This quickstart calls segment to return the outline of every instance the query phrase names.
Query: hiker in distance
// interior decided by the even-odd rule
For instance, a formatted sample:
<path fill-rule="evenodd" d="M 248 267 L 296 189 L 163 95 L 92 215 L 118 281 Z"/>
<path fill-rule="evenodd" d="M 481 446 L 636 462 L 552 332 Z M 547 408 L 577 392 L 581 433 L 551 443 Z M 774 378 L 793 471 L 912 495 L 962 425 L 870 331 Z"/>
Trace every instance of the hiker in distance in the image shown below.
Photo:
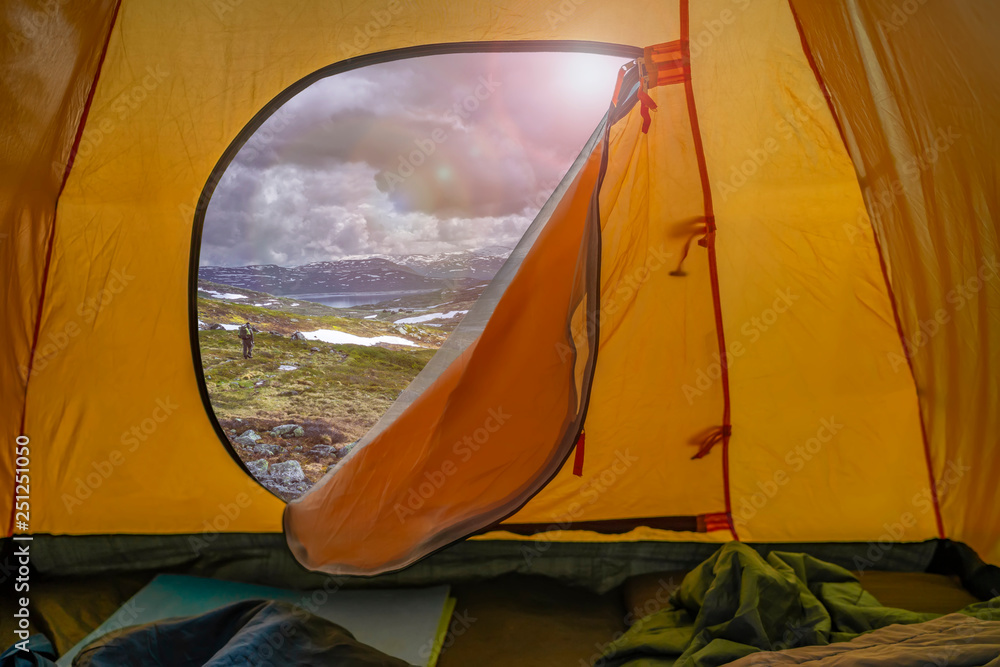
<path fill-rule="evenodd" d="M 238 333 L 243 345 L 243 357 L 245 360 L 253 357 L 252 351 L 254 343 L 254 331 L 249 320 L 239 328 Z"/>

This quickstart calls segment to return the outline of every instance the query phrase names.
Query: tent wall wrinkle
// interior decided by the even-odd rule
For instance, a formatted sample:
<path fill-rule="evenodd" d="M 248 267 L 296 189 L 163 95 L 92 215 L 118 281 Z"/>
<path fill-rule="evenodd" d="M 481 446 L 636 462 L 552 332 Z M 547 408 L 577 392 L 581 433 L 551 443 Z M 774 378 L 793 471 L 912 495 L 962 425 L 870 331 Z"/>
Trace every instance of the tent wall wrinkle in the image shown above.
<path fill-rule="evenodd" d="M 912 366 L 928 437 L 934 477 L 946 535 L 972 545 L 987 561 L 1000 561 L 1000 505 L 996 501 L 996 481 L 1000 475 L 1000 458 L 996 446 L 1000 428 L 1000 284 L 1000 168 L 1000 49 L 994 36 L 1000 20 L 998 3 L 897 3 L 884 0 L 813 3 L 793 0 L 807 41 L 834 102 L 874 228 L 879 237 L 905 336 L 906 352 L 889 357 L 893 372 L 908 373 L 907 352 Z M 841 235 L 853 241 L 866 233 L 867 220 L 859 218 L 844 224 Z M 913 502 L 926 502 L 927 487 Z"/>
<path fill-rule="evenodd" d="M 4 137 L 0 174 L 0 314 L 4 326 L 3 345 L 0 351 L 0 435 L 4 444 L 0 448 L 0 487 L 13 489 L 15 438 L 20 435 L 28 385 L 28 369 L 34 343 L 47 256 L 56 215 L 57 198 L 67 173 L 73 146 L 98 70 L 98 64 L 112 26 L 116 2 L 107 0 L 84 7 L 67 3 L 55 3 L 38 1 L 8 2 L 0 14 L 0 65 L 4 72 L 4 84 L 0 92 L 0 116 L 13 132 Z M 37 345 L 48 354 L 61 352 L 69 339 L 40 337 Z M 12 518 L 12 495 L 5 492 L 0 499 L 0 510 L 5 532 L 9 532 L 8 518 Z"/>
<path fill-rule="evenodd" d="M 912 506 L 911 498 L 928 487 L 914 385 L 907 373 L 894 373 L 888 356 L 903 352 L 870 229 L 850 241 L 842 229 L 864 213 L 861 191 L 835 121 L 806 56 L 788 3 L 781 1 L 750 3 L 730 16 L 720 37 L 692 53 L 692 73 L 718 222 L 717 240 L 722 307 L 730 353 L 733 433 L 729 449 L 733 520 L 742 539 L 753 541 L 809 539 L 876 540 L 909 511 L 907 541 L 937 536 L 934 514 Z M 692 25 L 702 25 L 720 18 L 731 3 L 721 1 L 692 3 Z"/>

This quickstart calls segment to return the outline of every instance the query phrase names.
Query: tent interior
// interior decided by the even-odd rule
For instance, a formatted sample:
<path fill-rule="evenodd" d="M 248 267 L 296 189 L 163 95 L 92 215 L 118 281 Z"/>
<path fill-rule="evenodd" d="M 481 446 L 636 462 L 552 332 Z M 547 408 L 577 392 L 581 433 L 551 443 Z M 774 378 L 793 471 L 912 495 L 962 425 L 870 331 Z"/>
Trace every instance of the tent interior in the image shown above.
<path fill-rule="evenodd" d="M 1000 6 L 989 2 L 722 0 L 636 2 L 391 0 L 287 5 L 263 0 L 97 0 L 89 4 L 11 0 L 2 11 L 4 154 L 0 191 L 3 339 L 0 355 L 3 496 L 3 647 L 38 632 L 63 656 L 162 580 L 160 575 L 185 575 L 299 591 L 299 609 L 320 593 L 451 588 L 423 665 L 760 664 L 759 651 L 788 651 L 787 660 L 836 659 L 835 651 L 898 650 L 887 665 L 968 651 L 970 665 L 1000 657 L 1000 458 L 996 446 L 1000 414 L 1000 169 L 1000 57 L 994 37 Z M 310 490 L 288 502 L 266 489 L 235 452 L 209 398 L 198 331 L 199 251 L 206 213 L 227 165 L 282 104 L 317 80 L 376 63 L 430 54 L 483 51 L 577 51 L 618 56 L 624 61 L 606 116 L 473 308 L 387 412 Z M 124 621 L 74 659 L 74 664 L 109 665 L 149 628 Z M 335 643 L 330 629 L 300 618 L 310 638 Z M 397 654 L 349 664 L 412 664 Z"/>

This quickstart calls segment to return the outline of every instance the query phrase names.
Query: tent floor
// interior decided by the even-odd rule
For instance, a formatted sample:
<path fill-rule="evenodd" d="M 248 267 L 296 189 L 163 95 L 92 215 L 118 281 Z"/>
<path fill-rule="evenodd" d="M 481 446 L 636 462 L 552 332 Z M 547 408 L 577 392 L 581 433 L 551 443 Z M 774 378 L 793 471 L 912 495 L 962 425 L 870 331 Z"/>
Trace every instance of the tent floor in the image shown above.
<path fill-rule="evenodd" d="M 684 572 L 663 572 L 633 577 L 622 586 L 603 595 L 538 576 L 508 575 L 482 582 L 460 584 L 452 587 L 457 604 L 439 663 L 440 667 L 462 667 L 473 664 L 485 667 L 515 664 L 525 667 L 590 664 L 631 619 L 659 608 L 683 577 Z M 31 599 L 34 630 L 47 634 L 62 654 L 90 632 L 151 580 L 153 573 L 33 582 Z M 937 574 L 870 571 L 861 576 L 862 583 L 883 605 L 946 614 L 977 600 L 953 578 Z M 0 629 L 3 637 L 13 637 L 10 613 L 0 617 Z"/>

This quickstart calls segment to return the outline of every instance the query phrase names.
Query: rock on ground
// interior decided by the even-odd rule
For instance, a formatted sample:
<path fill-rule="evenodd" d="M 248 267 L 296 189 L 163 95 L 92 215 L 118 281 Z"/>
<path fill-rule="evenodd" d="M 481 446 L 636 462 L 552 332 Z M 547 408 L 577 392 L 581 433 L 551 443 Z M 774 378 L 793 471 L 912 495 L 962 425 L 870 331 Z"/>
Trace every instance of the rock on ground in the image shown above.
<path fill-rule="evenodd" d="M 291 460 L 269 465 L 267 460 L 247 462 L 247 467 L 258 481 L 266 488 L 284 500 L 289 501 L 298 497 L 307 491 L 310 487 L 303 470 L 298 461 Z"/>
<path fill-rule="evenodd" d="M 275 456 L 283 451 L 282 447 L 276 444 L 264 443 L 256 444 L 252 449 L 253 453 L 260 456 Z"/>
<path fill-rule="evenodd" d="M 309 451 L 310 454 L 318 456 L 329 457 L 337 455 L 337 449 L 331 445 L 314 445 Z"/>
<path fill-rule="evenodd" d="M 301 426 L 294 424 L 285 424 L 274 427 L 271 432 L 272 436 L 283 437 L 301 437 L 305 434 L 304 430 Z"/>
<path fill-rule="evenodd" d="M 259 479 L 262 477 L 267 475 L 269 464 L 266 459 L 259 459 L 261 460 L 252 461 L 245 463 L 248 469 L 254 477 Z"/>
<path fill-rule="evenodd" d="M 268 474 L 275 482 L 286 483 L 305 481 L 305 476 L 300 464 L 297 460 L 291 460 L 269 465 Z"/>

